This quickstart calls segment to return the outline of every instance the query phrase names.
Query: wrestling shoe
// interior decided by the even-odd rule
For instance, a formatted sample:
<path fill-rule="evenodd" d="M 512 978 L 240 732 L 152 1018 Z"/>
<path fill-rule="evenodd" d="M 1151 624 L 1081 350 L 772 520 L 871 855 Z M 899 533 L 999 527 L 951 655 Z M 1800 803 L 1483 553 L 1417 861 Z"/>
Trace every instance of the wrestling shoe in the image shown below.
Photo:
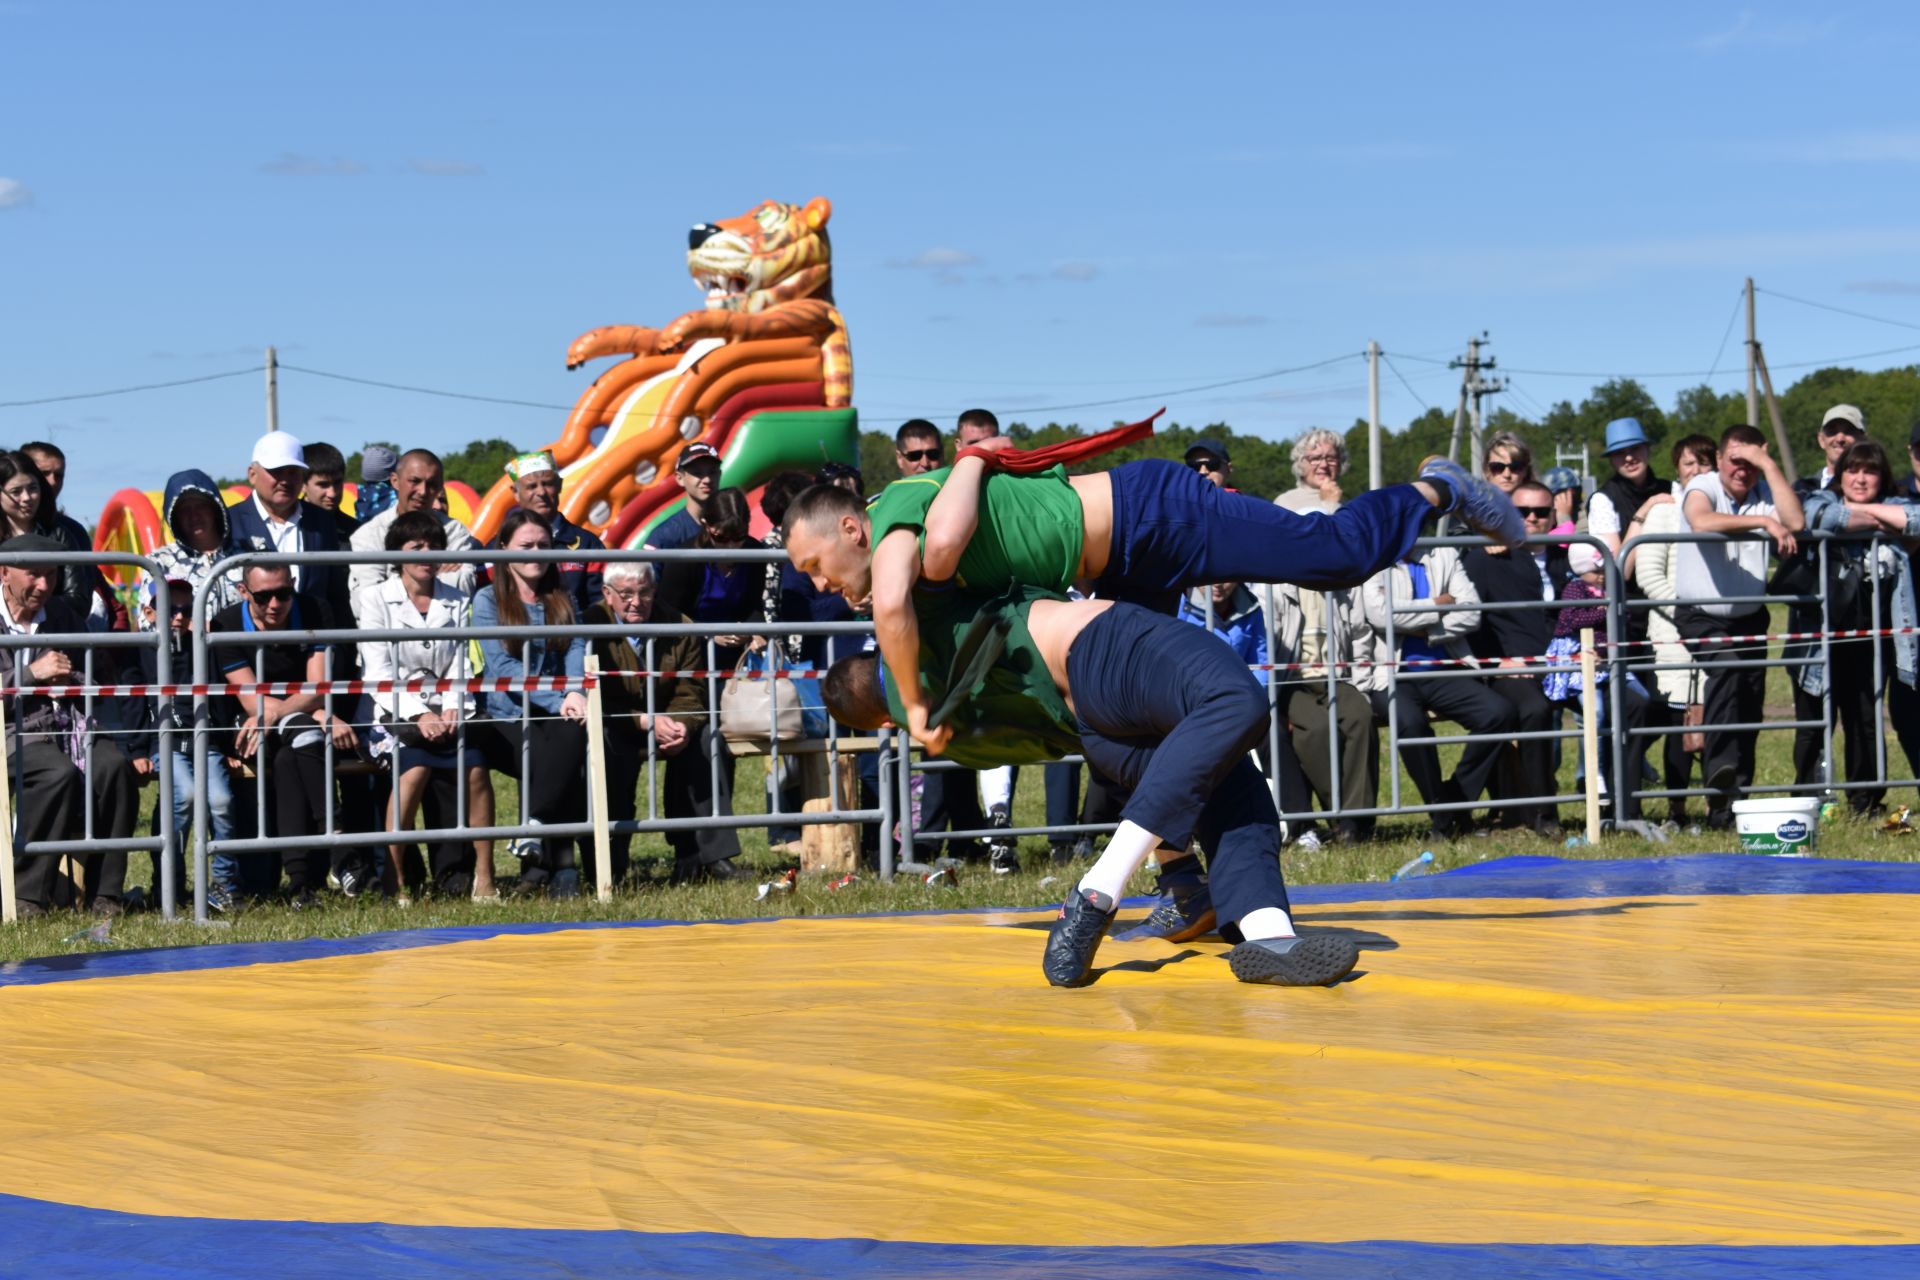
<path fill-rule="evenodd" d="M 1113 899 L 1097 891 L 1076 889 L 1067 898 L 1050 930 L 1043 956 L 1043 972 L 1050 984 L 1062 987 L 1081 987 L 1091 981 L 1093 956 L 1116 916 L 1116 905 Z"/>
<path fill-rule="evenodd" d="M 992 872 L 997 875 L 1012 874 L 1020 869 L 1016 842 L 1012 838 L 997 835 L 989 838 L 989 859 Z M 996 831 L 1011 828 L 1012 824 L 1007 806 L 997 804 L 992 807 L 989 826 Z"/>
<path fill-rule="evenodd" d="M 1178 943 L 1204 936 L 1215 928 L 1217 918 L 1206 879 L 1196 872 L 1185 875 L 1162 875 L 1158 887 L 1159 898 L 1152 910 L 1141 922 L 1114 936 L 1119 941 L 1158 939 Z"/>
<path fill-rule="evenodd" d="M 1468 527 L 1498 544 L 1514 549 L 1522 544 L 1526 535 L 1524 520 L 1508 496 L 1487 480 L 1474 476 L 1458 464 L 1440 455 L 1427 457 L 1420 468 L 1417 478 L 1444 482 L 1453 493 L 1453 502 L 1442 514 L 1457 514 Z"/>
<path fill-rule="evenodd" d="M 1358 949 L 1347 936 L 1329 933 L 1315 933 L 1310 936 L 1262 939 L 1242 942 L 1226 954 L 1235 977 L 1242 982 L 1289 986 L 1330 985 L 1349 974 L 1358 963 Z"/>

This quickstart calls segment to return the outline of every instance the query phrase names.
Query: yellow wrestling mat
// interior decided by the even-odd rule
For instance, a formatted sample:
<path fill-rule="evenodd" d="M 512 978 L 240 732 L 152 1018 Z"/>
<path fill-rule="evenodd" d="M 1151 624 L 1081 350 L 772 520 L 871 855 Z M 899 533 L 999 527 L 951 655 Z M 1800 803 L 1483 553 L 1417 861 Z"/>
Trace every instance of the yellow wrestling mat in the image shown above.
<path fill-rule="evenodd" d="M 1037 967 L 1046 917 L 1030 913 L 931 915 L 538 931 L 271 963 L 42 982 L 3 989 L 7 1089 L 0 1093 L 0 1193 L 152 1217 L 685 1233 L 1057 1248 L 1344 1241 L 1622 1245 L 1858 1245 L 1920 1242 L 1919 895 L 1909 892 L 1676 893 L 1595 897 L 1448 896 L 1444 876 L 1413 898 L 1296 906 L 1302 926 L 1357 931 L 1363 972 L 1335 989 L 1265 989 L 1232 981 L 1218 944 L 1106 943 L 1092 988 L 1051 990 Z"/>

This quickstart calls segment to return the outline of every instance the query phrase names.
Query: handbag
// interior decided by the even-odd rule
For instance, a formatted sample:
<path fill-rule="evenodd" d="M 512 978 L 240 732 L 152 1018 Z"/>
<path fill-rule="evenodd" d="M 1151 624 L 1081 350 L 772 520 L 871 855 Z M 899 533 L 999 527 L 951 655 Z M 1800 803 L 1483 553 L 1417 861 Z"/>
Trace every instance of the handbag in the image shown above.
<path fill-rule="evenodd" d="M 1695 729 L 1682 734 L 1681 743 L 1683 752 L 1693 754 L 1705 752 L 1705 735 L 1703 730 Z M 1683 708 L 1682 724 L 1690 728 L 1704 725 L 1705 709 L 1704 703 L 1690 703 Z"/>
<path fill-rule="evenodd" d="M 767 661 L 763 653 L 751 651 L 743 655 L 720 694 L 719 725 L 722 736 L 729 743 L 762 743 L 796 740 L 806 735 L 801 696 L 793 680 L 784 675 L 767 677 Z"/>

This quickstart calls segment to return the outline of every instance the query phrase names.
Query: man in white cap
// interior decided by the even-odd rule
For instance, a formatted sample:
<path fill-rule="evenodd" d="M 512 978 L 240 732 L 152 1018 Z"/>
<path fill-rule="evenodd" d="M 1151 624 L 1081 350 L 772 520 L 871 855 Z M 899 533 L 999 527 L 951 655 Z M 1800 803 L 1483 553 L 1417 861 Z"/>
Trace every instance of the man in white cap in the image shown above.
<path fill-rule="evenodd" d="M 550 454 L 544 452 L 520 454 L 506 465 L 505 472 L 511 478 L 517 505 L 542 517 L 548 523 L 554 548 L 579 552 L 581 558 L 560 563 L 561 579 L 574 600 L 576 618 L 584 617 L 588 609 L 602 600 L 602 562 L 592 559 L 589 553 L 606 549 L 603 541 L 592 532 L 573 523 L 560 508 L 563 479 Z"/>
<path fill-rule="evenodd" d="M 308 474 L 302 442 L 288 433 L 274 431 L 261 436 L 254 446 L 247 474 L 253 492 L 228 507 L 228 547 L 234 551 L 270 551 L 286 553 L 336 551 L 345 549 L 330 513 L 301 499 Z M 338 618 L 349 613 L 347 566 L 301 564 L 295 568 L 295 589 L 325 600 Z"/>
<path fill-rule="evenodd" d="M 1820 425 L 1817 438 L 1826 461 L 1818 477 L 1801 477 L 1793 486 L 1796 493 L 1804 497 L 1818 489 L 1825 489 L 1832 479 L 1839 462 L 1849 448 L 1866 438 L 1863 412 L 1852 404 L 1836 404 L 1826 411 Z"/>
<path fill-rule="evenodd" d="M 393 504 L 360 526 L 351 539 L 351 548 L 356 551 L 385 552 L 388 530 L 399 516 L 414 511 L 426 511 L 438 520 L 445 532 L 448 550 L 475 550 L 480 545 L 463 523 L 439 509 L 439 499 L 445 492 L 444 469 L 441 459 L 428 449 L 412 449 L 399 458 L 391 476 L 395 498 Z M 351 600 L 356 622 L 367 587 L 377 586 L 399 572 L 391 562 L 352 565 L 350 577 Z M 476 589 L 479 566 L 467 563 L 447 566 L 439 577 L 469 596 Z"/>

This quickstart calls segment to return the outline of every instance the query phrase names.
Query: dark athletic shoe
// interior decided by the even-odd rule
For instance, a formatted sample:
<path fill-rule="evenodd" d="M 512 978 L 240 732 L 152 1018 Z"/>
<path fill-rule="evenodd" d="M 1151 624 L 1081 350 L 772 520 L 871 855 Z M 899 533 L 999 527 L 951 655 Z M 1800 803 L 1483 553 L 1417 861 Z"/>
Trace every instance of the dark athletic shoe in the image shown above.
<path fill-rule="evenodd" d="M 1442 456 L 1435 455 L 1427 458 L 1421 465 L 1418 478 L 1443 480 L 1454 493 L 1454 503 L 1447 513 L 1457 514 L 1467 526 L 1498 544 L 1511 548 L 1520 547 L 1526 535 L 1523 518 L 1505 493 L 1485 479 L 1474 476 L 1458 464 Z"/>
<path fill-rule="evenodd" d="M 1043 956 L 1043 973 L 1052 985 L 1063 987 L 1081 987 L 1091 981 L 1093 956 L 1114 920 L 1116 909 L 1113 899 L 1097 891 L 1076 889 L 1067 898 L 1050 930 Z"/>
<path fill-rule="evenodd" d="M 1159 939 L 1179 943 L 1203 936 L 1215 929 L 1217 918 L 1208 887 L 1204 882 L 1171 886 L 1163 884 L 1161 897 L 1147 917 L 1138 924 L 1115 936 L 1120 941 Z"/>
<path fill-rule="evenodd" d="M 1317 933 L 1307 936 L 1243 941 L 1226 955 L 1235 977 L 1243 982 L 1288 986 L 1328 986 L 1349 974 L 1358 963 L 1358 950 L 1350 939 L 1340 934 Z"/>

